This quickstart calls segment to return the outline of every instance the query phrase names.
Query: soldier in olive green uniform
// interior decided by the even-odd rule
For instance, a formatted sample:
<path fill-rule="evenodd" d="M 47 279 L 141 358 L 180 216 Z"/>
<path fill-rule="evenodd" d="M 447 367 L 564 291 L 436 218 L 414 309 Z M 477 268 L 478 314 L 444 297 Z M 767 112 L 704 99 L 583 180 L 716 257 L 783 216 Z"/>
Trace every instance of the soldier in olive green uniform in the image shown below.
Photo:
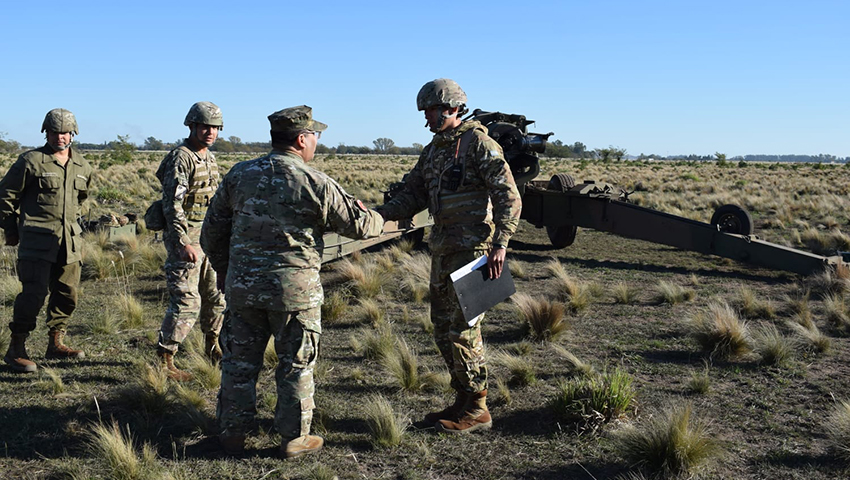
<path fill-rule="evenodd" d="M 223 296 L 216 286 L 216 275 L 199 243 L 201 227 L 207 208 L 219 182 L 219 174 L 214 156 L 209 150 L 223 126 L 223 118 L 220 108 L 211 102 L 198 102 L 191 107 L 184 121 L 191 131 L 189 137 L 165 157 L 156 173 L 163 186 L 163 212 L 166 222 L 163 236 L 167 254 L 165 266 L 169 303 L 159 332 L 158 351 L 171 378 L 182 381 L 189 380 L 192 376 L 174 366 L 173 358 L 179 346 L 189 333 L 196 320 L 200 319 L 201 328 L 205 336 L 205 352 L 212 360 L 220 360 L 221 352 L 218 341 L 225 305 Z"/>
<path fill-rule="evenodd" d="M 256 416 L 256 385 L 268 339 L 272 336 L 279 361 L 276 372 L 277 394 L 275 425 L 283 440 L 281 454 L 290 458 L 319 450 L 323 444 L 322 438 L 310 434 L 314 394 L 313 371 L 318 354 L 321 331 L 320 307 L 323 301 L 323 292 L 319 277 L 324 232 L 334 231 L 353 238 L 365 238 L 381 234 L 384 219 L 344 191 L 333 179 L 305 164 L 313 158 L 320 134 L 328 126 L 312 119 L 311 107 L 301 106 L 282 110 L 269 115 L 273 151 L 266 156 L 235 164 L 224 178 L 209 207 L 201 236 L 201 243 L 226 290 L 228 309 L 222 333 L 222 377 L 217 408 L 221 444 L 228 453 L 237 454 L 244 450 L 245 434 Z"/>
<path fill-rule="evenodd" d="M 518 225 L 521 206 L 520 196 L 499 144 L 489 136 L 486 127 L 476 121 L 462 121 L 460 117 L 466 112 L 466 95 L 457 83 L 448 79 L 438 79 L 424 84 L 417 97 L 417 108 L 425 113 L 428 128 L 435 133 L 432 142 L 425 147 L 417 163 L 405 178 L 405 188 L 388 203 L 376 209 L 388 220 L 401 220 L 412 216 L 427 207 L 434 220 L 429 242 L 432 252 L 430 298 L 435 340 L 451 374 L 451 385 L 456 392 L 455 403 L 444 410 L 426 415 L 423 422 L 447 433 L 464 433 L 490 428 L 492 421 L 486 405 L 487 373 L 484 348 L 480 330 L 481 316 L 472 327 L 465 321 L 449 277 L 450 273 L 484 254 L 488 255 L 488 268 L 491 277 L 496 278 L 501 274 L 507 244 Z"/>
<path fill-rule="evenodd" d="M 87 198 L 93 169 L 78 150 L 71 147 L 73 136 L 79 132 L 74 115 L 69 110 L 53 109 L 45 116 L 41 131 L 46 133 L 47 142 L 43 147 L 23 153 L 12 166 L 0 183 L 0 222 L 4 230 L 7 245 L 19 245 L 17 269 L 22 288 L 14 303 L 13 317 L 10 327 L 12 333 L 10 346 L 3 360 L 17 372 L 34 372 L 37 368 L 27 355 L 25 341 L 31 331 L 35 329 L 38 314 L 49 292 L 46 318 L 50 336 L 45 359 L 83 358 L 84 352 L 72 349 L 62 343 L 69 317 L 75 309 L 80 278 L 82 245 L 81 228 L 77 221 L 83 201 Z"/>

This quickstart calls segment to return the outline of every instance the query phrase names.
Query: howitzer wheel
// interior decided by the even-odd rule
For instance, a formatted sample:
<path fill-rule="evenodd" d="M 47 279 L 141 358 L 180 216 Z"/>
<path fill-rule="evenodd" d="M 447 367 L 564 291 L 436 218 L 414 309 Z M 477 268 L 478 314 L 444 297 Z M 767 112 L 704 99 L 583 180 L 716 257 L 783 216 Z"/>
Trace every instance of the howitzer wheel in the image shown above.
<path fill-rule="evenodd" d="M 752 235 L 754 229 L 752 217 L 745 209 L 733 204 L 727 204 L 719 207 L 715 210 L 710 221 L 711 225 L 718 225 L 721 232 L 744 235 Z"/>
<path fill-rule="evenodd" d="M 577 227 L 573 225 L 553 227 L 546 226 L 546 230 L 551 243 L 555 248 L 563 248 L 573 244 L 577 233 Z M 575 186 L 575 180 L 571 175 L 563 174 L 556 174 L 550 180 L 547 189 L 562 192 L 564 192 Z"/>

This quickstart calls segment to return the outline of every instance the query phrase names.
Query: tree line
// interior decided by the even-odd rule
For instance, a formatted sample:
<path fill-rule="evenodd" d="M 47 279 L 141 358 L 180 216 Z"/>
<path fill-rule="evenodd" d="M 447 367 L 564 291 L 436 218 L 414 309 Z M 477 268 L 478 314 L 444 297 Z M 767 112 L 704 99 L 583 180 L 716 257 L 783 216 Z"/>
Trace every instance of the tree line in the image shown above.
<path fill-rule="evenodd" d="M 542 156 L 550 158 L 570 158 L 608 161 L 628 159 L 635 159 L 640 161 L 653 160 L 692 161 L 727 161 L 725 154 L 704 155 L 671 155 L 641 154 L 637 156 L 628 156 L 627 149 L 611 146 L 606 148 L 588 149 L 584 143 L 577 141 L 569 145 L 557 139 L 548 143 L 545 152 Z M 136 151 L 165 151 L 173 149 L 184 140 L 180 139 L 173 142 L 166 142 L 152 136 L 145 139 L 140 146 L 129 141 L 129 135 L 118 135 L 115 140 L 101 143 L 76 143 L 77 147 L 83 150 L 101 151 L 115 163 L 126 163 L 132 159 L 132 153 Z M 382 137 L 373 140 L 371 147 L 340 144 L 336 146 L 329 146 L 319 143 L 316 151 L 320 154 L 372 154 L 419 155 L 425 146 L 419 143 L 414 143 L 408 147 L 397 146 L 391 138 Z M 728 161 L 742 162 L 788 162 L 811 163 L 848 163 L 850 157 L 840 157 L 828 154 L 806 155 L 784 155 L 750 154 L 729 158 Z M 271 150 L 271 142 L 245 142 L 238 136 L 230 136 L 216 141 L 211 150 L 222 153 L 243 153 L 256 154 L 265 153 Z M 0 153 L 15 154 L 32 147 L 22 146 L 19 142 L 6 138 L 6 133 L 0 132 Z"/>

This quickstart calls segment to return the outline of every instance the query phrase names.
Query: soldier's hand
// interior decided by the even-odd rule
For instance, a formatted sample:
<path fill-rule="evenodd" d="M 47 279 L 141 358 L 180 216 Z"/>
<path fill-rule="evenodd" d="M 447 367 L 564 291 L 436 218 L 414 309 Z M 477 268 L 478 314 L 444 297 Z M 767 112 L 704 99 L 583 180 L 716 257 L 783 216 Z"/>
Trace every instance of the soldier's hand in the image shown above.
<path fill-rule="evenodd" d="M 180 250 L 180 259 L 186 262 L 198 263 L 198 254 L 192 246 L 187 244 L 188 245 L 184 245 L 182 250 Z"/>
<path fill-rule="evenodd" d="M 18 245 L 19 241 L 19 237 L 18 234 L 14 233 L 6 233 L 5 236 L 5 244 L 8 246 L 14 246 Z"/>
<path fill-rule="evenodd" d="M 498 279 L 501 275 L 506 255 L 506 249 L 499 247 L 494 247 L 488 256 L 487 263 L 490 278 L 494 279 Z"/>

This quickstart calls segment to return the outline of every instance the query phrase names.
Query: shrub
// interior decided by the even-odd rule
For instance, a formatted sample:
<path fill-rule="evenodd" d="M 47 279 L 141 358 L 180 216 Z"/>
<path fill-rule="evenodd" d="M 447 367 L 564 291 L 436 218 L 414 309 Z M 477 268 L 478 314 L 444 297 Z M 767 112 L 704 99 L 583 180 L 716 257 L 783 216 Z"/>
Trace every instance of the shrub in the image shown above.
<path fill-rule="evenodd" d="M 693 418 L 690 403 L 670 408 L 662 414 L 651 418 L 639 427 L 627 427 L 617 438 L 619 449 L 630 464 L 635 465 L 647 471 L 652 475 L 665 478 L 681 476 L 692 476 L 707 468 L 713 460 L 718 459 L 723 453 L 722 444 L 709 435 L 708 422 L 699 418 Z"/>
<path fill-rule="evenodd" d="M 634 304 L 638 296 L 638 289 L 623 282 L 619 282 L 614 285 L 611 293 L 615 303 L 620 304 Z"/>

